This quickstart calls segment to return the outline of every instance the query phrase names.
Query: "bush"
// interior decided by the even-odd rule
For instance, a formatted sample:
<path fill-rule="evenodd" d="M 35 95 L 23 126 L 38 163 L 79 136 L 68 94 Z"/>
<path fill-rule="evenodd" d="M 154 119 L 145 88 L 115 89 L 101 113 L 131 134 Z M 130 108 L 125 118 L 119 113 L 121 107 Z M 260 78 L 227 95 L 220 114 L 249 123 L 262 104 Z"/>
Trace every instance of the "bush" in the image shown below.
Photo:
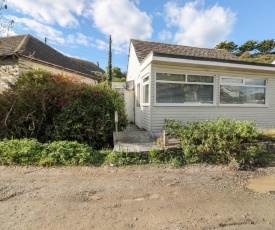
<path fill-rule="evenodd" d="M 171 131 L 172 136 L 181 140 L 181 146 L 186 163 L 205 162 L 228 164 L 238 168 L 243 168 L 262 163 L 263 161 L 264 155 L 268 154 L 261 144 L 257 143 L 260 137 L 260 133 L 256 128 L 254 122 L 249 121 L 241 122 L 224 118 L 219 118 L 214 121 L 196 122 L 188 123 L 182 126 L 179 121 L 173 120 L 165 120 L 165 124 L 164 129 Z"/>
<path fill-rule="evenodd" d="M 100 155 L 98 151 L 93 150 L 89 145 L 81 144 L 76 142 L 64 141 L 53 142 L 49 144 L 42 144 L 34 140 L 29 139 L 25 139 L 17 140 L 19 139 L 9 140 L 5 139 L 2 141 L 0 141 L 0 164 L 5 165 L 41 165 L 45 166 L 54 165 L 96 165 L 101 164 L 102 160 Z"/>
<path fill-rule="evenodd" d="M 112 133 L 115 127 L 114 118 L 114 112 L 118 110 L 119 118 L 118 128 L 121 129 L 127 125 L 127 120 L 124 108 L 124 102 L 122 97 L 116 90 L 112 90 L 106 83 L 92 86 L 74 81 L 62 75 L 57 75 L 41 70 L 35 70 L 22 74 L 14 87 L 0 94 L 0 139 L 6 138 L 10 139 L 15 138 L 34 138 L 41 142 L 55 141 L 64 140 L 77 141 L 81 143 L 86 143 L 97 149 L 112 145 Z"/>
<path fill-rule="evenodd" d="M 183 155 L 181 152 L 174 150 L 161 150 L 151 149 L 153 150 L 149 151 L 150 158 L 150 162 L 158 164 L 169 164 L 174 167 L 178 167 L 183 165 L 185 164 L 185 160 Z"/>
<path fill-rule="evenodd" d="M 99 164 L 100 160 L 100 156 L 98 152 L 93 150 L 90 146 L 83 144 L 81 144 L 75 141 L 56 141 L 58 142 L 53 142 L 49 144 L 45 144 L 42 153 L 42 158 L 40 162 L 38 163 L 41 165 L 89 165 L 93 164 L 95 165 Z"/>
<path fill-rule="evenodd" d="M 114 151 L 107 156 L 106 163 L 108 163 L 112 164 L 116 166 L 137 165 L 141 165 L 148 164 L 150 161 L 148 152 L 134 152 L 120 151 L 118 152 Z"/>
<path fill-rule="evenodd" d="M 40 160 L 43 147 L 40 143 L 35 140 L 26 139 L 18 140 L 9 140 L 5 139 L 2 141 L 0 141 L 0 164 L 5 165 L 37 165 Z"/>

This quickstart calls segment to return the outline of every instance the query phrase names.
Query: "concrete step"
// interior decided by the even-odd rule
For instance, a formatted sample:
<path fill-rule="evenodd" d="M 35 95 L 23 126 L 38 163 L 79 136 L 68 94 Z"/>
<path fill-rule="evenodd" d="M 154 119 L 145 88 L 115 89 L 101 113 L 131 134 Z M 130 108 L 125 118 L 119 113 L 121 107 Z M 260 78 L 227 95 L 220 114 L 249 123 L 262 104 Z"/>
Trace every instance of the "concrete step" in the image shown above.
<path fill-rule="evenodd" d="M 129 131 L 125 131 L 116 133 L 115 132 L 113 133 L 114 141 L 114 147 L 113 151 L 122 152 L 120 151 L 135 152 L 147 152 L 153 149 L 157 149 L 161 148 L 155 144 L 153 136 L 150 132 L 146 131 L 136 130 Z"/>
<path fill-rule="evenodd" d="M 122 131 L 124 132 L 113 133 L 114 141 L 114 143 L 120 142 L 123 143 L 150 143 L 154 142 L 154 140 L 153 136 L 150 132 L 146 131 Z"/>

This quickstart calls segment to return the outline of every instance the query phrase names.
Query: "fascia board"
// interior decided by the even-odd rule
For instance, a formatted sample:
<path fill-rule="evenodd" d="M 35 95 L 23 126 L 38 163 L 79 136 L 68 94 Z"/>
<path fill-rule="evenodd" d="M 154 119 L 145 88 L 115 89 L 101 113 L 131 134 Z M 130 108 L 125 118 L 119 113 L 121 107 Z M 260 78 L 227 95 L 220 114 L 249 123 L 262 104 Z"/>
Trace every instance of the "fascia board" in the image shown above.
<path fill-rule="evenodd" d="M 200 65 L 210 66 L 217 67 L 234 68 L 254 70 L 271 71 L 275 72 L 275 67 L 263 66 L 249 65 L 230 63 L 218 62 L 210 61 L 194 60 L 186 59 L 172 58 L 153 56 L 152 54 L 151 62 L 154 61 L 164 62 L 177 63 L 187 64 Z M 144 59 L 145 62 L 149 61 L 149 56 L 145 61 Z"/>

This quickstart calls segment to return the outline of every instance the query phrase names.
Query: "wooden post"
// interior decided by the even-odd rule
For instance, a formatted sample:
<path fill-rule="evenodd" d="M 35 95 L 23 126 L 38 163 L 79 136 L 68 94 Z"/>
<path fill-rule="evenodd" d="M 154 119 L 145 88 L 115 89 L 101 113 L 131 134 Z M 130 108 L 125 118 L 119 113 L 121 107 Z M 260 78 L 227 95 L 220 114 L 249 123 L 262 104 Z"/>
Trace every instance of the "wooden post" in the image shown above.
<path fill-rule="evenodd" d="M 163 147 L 168 146 L 168 131 L 167 133 L 164 129 L 163 131 Z"/>
<path fill-rule="evenodd" d="M 116 137 L 116 141 L 117 143 L 118 131 L 118 113 L 119 112 L 115 111 L 115 127 Z"/>

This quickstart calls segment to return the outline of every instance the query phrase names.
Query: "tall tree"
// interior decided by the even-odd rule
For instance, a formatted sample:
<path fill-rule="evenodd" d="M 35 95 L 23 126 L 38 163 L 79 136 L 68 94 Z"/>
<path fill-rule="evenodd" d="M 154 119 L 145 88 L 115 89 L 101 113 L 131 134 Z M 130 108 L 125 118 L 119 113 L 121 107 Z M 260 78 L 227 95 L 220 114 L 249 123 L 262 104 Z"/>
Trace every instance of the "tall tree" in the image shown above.
<path fill-rule="evenodd" d="M 239 48 L 238 48 L 241 54 L 244 54 L 242 53 L 247 52 L 252 51 L 256 49 L 258 44 L 258 41 L 250 40 L 248 40 L 248 41 L 243 44 L 244 45 L 239 46 Z"/>
<path fill-rule="evenodd" d="M 271 53 L 275 48 L 275 41 L 274 39 L 270 39 L 268 40 L 264 40 L 259 43 L 256 48 L 259 52 L 264 54 Z"/>
<path fill-rule="evenodd" d="M 115 78 L 121 78 L 125 76 L 123 75 L 120 68 L 118 67 L 113 67 L 112 70 L 112 77 Z"/>
<path fill-rule="evenodd" d="M 111 34 L 109 37 L 109 45 L 108 60 L 107 73 L 108 77 L 108 81 L 111 82 L 112 82 L 112 51 L 111 47 L 112 43 Z"/>
<path fill-rule="evenodd" d="M 238 47 L 238 45 L 231 41 L 224 41 L 218 44 L 213 48 L 218 49 L 223 49 L 228 51 L 232 53 L 236 51 Z"/>

